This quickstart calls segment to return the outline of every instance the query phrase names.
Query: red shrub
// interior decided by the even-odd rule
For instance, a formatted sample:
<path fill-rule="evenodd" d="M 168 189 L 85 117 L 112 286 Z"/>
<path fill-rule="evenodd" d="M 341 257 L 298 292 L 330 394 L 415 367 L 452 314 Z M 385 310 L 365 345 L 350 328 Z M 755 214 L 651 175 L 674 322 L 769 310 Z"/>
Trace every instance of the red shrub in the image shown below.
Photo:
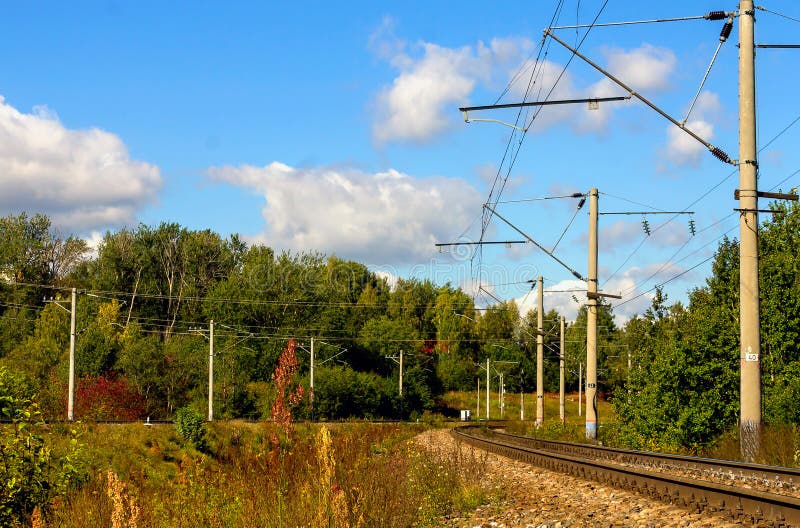
<path fill-rule="evenodd" d="M 144 418 L 145 406 L 142 397 L 127 382 L 123 377 L 119 377 L 112 372 L 104 376 L 82 378 L 77 381 L 75 393 L 75 418 L 85 420 L 135 420 Z"/>

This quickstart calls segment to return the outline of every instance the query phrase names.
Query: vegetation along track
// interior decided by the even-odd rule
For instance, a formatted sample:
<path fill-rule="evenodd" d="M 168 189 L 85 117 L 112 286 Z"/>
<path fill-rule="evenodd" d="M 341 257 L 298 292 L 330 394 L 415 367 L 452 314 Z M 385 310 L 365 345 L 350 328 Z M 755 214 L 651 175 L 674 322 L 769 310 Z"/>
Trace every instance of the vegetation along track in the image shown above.
<path fill-rule="evenodd" d="M 718 460 L 615 449 L 598 446 L 541 440 L 504 433 L 478 426 L 467 426 L 454 429 L 453 434 L 459 439 L 477 447 L 538 466 L 601 482 L 645 494 L 658 499 L 699 511 L 724 512 L 737 520 L 762 526 L 800 526 L 800 470 Z"/>

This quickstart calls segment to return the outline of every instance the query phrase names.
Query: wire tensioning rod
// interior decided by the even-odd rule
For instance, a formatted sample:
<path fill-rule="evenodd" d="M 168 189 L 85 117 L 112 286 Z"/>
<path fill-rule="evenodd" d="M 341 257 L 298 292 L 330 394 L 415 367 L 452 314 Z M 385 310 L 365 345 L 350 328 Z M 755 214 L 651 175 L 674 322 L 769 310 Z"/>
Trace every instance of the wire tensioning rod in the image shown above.
<path fill-rule="evenodd" d="M 597 70 L 623 89 L 661 115 L 673 124 L 688 134 L 706 147 L 715 157 L 724 162 L 733 165 L 737 165 L 737 162 L 731 159 L 726 153 L 703 138 L 682 124 L 653 103 L 587 57 L 555 35 L 550 29 L 546 29 L 544 34 L 550 37 L 588 64 Z"/>
<path fill-rule="evenodd" d="M 555 255 L 518 228 L 508 220 L 503 217 L 487 204 L 483 206 L 490 211 L 501 220 L 528 240 L 549 256 L 555 260 L 570 272 L 574 276 L 578 279 L 584 281 L 588 281 L 582 275 L 557 257 Z"/>

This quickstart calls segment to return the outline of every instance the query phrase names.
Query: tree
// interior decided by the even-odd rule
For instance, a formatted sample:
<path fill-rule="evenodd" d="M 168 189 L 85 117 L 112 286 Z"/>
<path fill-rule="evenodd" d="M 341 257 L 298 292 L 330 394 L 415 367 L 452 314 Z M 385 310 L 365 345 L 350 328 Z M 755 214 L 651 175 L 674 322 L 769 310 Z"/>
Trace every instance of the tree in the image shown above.
<path fill-rule="evenodd" d="M 614 404 L 622 423 L 623 438 L 634 447 L 676 449 L 680 447 L 694 449 L 706 445 L 736 422 L 738 414 L 738 391 L 730 389 L 738 386 L 738 300 L 735 289 L 738 284 L 738 245 L 725 239 L 717 251 L 712 268 L 713 276 L 708 279 L 706 287 L 694 290 L 690 295 L 689 309 L 684 309 L 679 303 L 667 308 L 666 299 L 660 292 L 654 297 L 653 304 L 642 319 L 632 319 L 626 327 L 627 341 L 633 349 L 634 365 L 626 386 L 617 388 Z"/>

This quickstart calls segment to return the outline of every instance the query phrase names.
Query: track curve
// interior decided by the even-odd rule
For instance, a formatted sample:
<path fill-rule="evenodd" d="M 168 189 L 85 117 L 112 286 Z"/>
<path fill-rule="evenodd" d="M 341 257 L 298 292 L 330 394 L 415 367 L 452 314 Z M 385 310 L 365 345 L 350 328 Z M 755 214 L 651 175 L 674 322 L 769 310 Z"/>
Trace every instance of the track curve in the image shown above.
<path fill-rule="evenodd" d="M 451 434 L 464 442 L 495 453 L 545 468 L 604 483 L 643 494 L 700 512 L 722 512 L 739 521 L 761 526 L 800 526 L 800 498 L 785 494 L 750 488 L 746 481 L 760 480 L 783 482 L 782 486 L 796 486 L 800 479 L 800 471 L 790 468 L 781 468 L 700 458 L 622 450 L 586 444 L 574 444 L 541 440 L 496 432 L 481 426 L 466 426 L 453 429 Z M 741 477 L 732 484 L 675 474 L 677 466 L 692 475 L 712 473 L 723 474 L 738 471 Z M 667 464 L 673 468 L 667 471 Z"/>

